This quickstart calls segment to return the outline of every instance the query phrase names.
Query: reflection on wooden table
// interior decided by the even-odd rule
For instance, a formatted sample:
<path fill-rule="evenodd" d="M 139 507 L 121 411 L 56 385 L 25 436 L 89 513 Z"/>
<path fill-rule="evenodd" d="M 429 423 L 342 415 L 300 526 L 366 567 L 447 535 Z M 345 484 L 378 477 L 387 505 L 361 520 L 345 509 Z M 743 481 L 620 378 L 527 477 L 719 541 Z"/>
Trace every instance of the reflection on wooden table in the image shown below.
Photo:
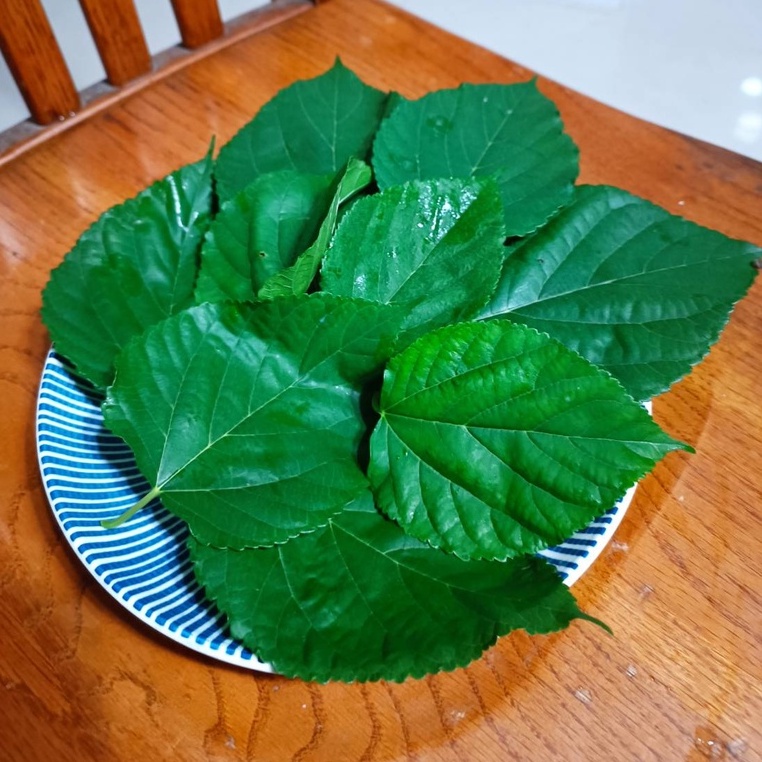
<path fill-rule="evenodd" d="M 524 82 L 532 73 L 380 3 L 333 0 L 256 35 L 242 38 L 87 116 L 0 163 L 0 263 L 2 426 L 0 469 L 0 609 L 6 626 L 0 653 L 0 749 L 4 760 L 249 759 L 261 760 L 532 759 L 758 759 L 762 754 L 760 678 L 760 555 L 762 498 L 759 341 L 762 324 L 762 291 L 759 282 L 738 306 L 719 343 L 697 370 L 653 404 L 655 417 L 669 433 L 696 446 L 697 454 L 672 454 L 645 479 L 614 541 L 574 589 L 582 608 L 611 625 L 614 638 L 580 622 L 551 637 L 509 636 L 468 668 L 402 684 L 320 685 L 243 671 L 196 655 L 144 628 L 103 592 L 64 544 L 41 487 L 33 433 L 37 387 L 49 340 L 39 318 L 40 294 L 51 270 L 97 214 L 206 151 L 209 134 L 224 142 L 278 89 L 328 69 L 337 54 L 368 83 L 412 97 L 463 82 Z M 754 162 L 630 118 L 542 79 L 539 87 L 559 105 L 567 130 L 581 148 L 581 182 L 617 185 L 685 217 L 734 237 L 762 245 L 762 167 Z"/>

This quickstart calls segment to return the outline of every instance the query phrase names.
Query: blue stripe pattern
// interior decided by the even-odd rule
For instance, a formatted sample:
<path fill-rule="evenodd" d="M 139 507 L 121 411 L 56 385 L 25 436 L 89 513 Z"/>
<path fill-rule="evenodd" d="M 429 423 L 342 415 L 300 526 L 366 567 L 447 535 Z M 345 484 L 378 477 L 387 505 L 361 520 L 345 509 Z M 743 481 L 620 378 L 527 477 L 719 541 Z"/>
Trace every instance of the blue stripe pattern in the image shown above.
<path fill-rule="evenodd" d="M 37 445 L 42 478 L 55 517 L 72 548 L 99 583 L 128 610 L 151 627 L 187 647 L 210 657 L 250 669 L 271 672 L 270 666 L 259 661 L 247 648 L 229 638 L 224 618 L 206 599 L 194 576 L 186 548 L 187 528 L 183 522 L 167 513 L 157 500 L 127 524 L 114 530 L 103 530 L 99 521 L 119 515 L 150 489 L 138 470 L 129 446 L 103 428 L 99 395 L 69 372 L 64 361 L 51 351 L 42 373 L 37 412 Z"/>
<path fill-rule="evenodd" d="M 224 617 L 206 599 L 193 574 L 186 547 L 187 527 L 155 501 L 124 526 L 108 531 L 99 526 L 102 520 L 116 517 L 151 489 L 137 470 L 130 447 L 103 427 L 99 396 L 68 369 L 64 360 L 51 351 L 43 369 L 37 412 L 37 444 L 42 477 L 52 510 L 68 542 L 94 577 L 118 601 L 149 626 L 187 647 L 216 659 L 255 670 L 271 672 L 273 668 L 259 661 L 251 652 L 228 636 Z M 553 565 L 569 586 L 579 579 L 609 541 L 622 518 L 632 497 L 634 487 L 616 507 L 559 545 L 538 553 Z"/>

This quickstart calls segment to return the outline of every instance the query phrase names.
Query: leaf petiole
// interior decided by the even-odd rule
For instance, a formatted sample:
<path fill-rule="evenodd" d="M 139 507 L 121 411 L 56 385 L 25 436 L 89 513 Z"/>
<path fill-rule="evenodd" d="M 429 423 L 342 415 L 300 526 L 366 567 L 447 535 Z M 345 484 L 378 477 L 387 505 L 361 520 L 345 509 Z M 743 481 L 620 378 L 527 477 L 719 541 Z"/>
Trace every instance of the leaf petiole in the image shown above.
<path fill-rule="evenodd" d="M 158 487 L 154 487 L 143 497 L 114 519 L 103 520 L 99 524 L 106 529 L 113 529 L 120 526 L 162 493 Z"/>

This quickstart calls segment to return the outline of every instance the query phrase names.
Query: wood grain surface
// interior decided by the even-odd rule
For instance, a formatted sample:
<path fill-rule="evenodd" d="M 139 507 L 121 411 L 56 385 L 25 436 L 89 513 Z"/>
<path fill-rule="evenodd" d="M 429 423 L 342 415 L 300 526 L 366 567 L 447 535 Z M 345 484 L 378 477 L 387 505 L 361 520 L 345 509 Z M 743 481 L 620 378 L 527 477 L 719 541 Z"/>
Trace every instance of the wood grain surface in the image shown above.
<path fill-rule="evenodd" d="M 0 618 L 0 759 L 10 762 L 145 760 L 651 760 L 761 760 L 762 588 L 762 359 L 762 282 L 738 306 L 721 340 L 694 373 L 655 402 L 655 416 L 670 433 L 695 445 L 697 454 L 672 454 L 644 480 L 617 536 L 574 589 L 583 608 L 613 626 L 614 638 L 583 622 L 551 637 L 511 635 L 468 668 L 402 684 L 320 685 L 242 671 L 198 656 L 143 627 L 98 587 L 62 539 L 43 493 L 36 459 L 34 423 L 38 381 L 49 340 L 39 317 L 41 288 L 81 231 L 103 211 L 176 167 L 204 155 L 211 134 L 225 142 L 279 88 L 328 69 L 337 54 L 368 83 L 412 97 L 461 82 L 526 81 L 532 73 L 374 0 L 334 0 L 182 68 L 22 153 L 0 168 Z M 558 103 L 569 132 L 581 148 L 582 182 L 615 184 L 724 233 L 762 245 L 762 165 L 644 123 L 540 78 L 540 88 Z"/>

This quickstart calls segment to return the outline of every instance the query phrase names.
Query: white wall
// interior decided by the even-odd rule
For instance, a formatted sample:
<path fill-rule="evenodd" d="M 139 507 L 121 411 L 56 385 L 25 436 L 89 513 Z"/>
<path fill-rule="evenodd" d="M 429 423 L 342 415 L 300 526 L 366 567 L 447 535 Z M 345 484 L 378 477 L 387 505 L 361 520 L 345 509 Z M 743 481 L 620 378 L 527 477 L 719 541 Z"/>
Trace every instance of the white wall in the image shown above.
<path fill-rule="evenodd" d="M 390 2 L 566 85 L 634 115 L 762 160 L 762 0 L 452 0 L 390 0 Z"/>

